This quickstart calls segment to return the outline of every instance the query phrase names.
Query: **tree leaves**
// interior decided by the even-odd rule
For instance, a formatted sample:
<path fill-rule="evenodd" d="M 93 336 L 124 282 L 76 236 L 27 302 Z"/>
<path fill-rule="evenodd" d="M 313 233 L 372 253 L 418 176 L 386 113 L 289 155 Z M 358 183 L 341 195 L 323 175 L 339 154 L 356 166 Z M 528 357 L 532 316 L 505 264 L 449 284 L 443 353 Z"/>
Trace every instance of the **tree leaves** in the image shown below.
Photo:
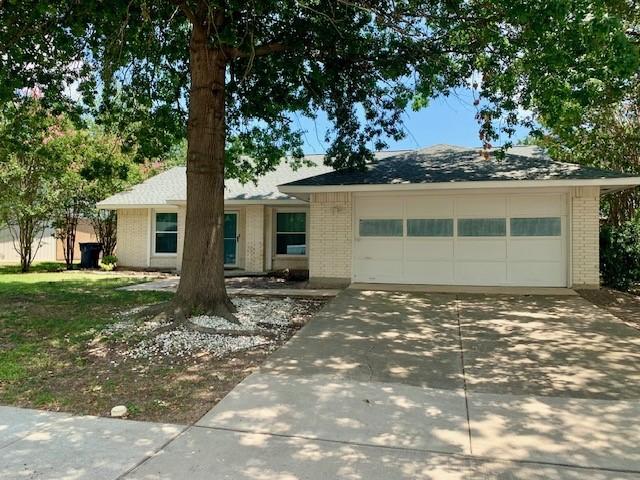
<path fill-rule="evenodd" d="M 408 106 L 424 108 L 432 97 L 470 86 L 472 76 L 479 77 L 477 114 L 482 140 L 489 144 L 518 125 L 535 126 L 526 110 L 551 129 L 569 131 L 582 123 L 589 109 L 621 99 L 628 78 L 639 68 L 638 49 L 623 21 L 633 6 L 622 0 L 521 0 L 408 2 L 321 0 L 302 1 L 152 2 L 129 0 L 68 2 L 34 0 L 27 2 L 4 2 L 0 10 L 0 97 L 11 98 L 20 87 L 42 86 L 47 103 L 61 102 L 70 84 L 77 85 L 86 111 L 110 131 L 123 133 L 126 145 L 136 145 L 138 158 L 159 158 L 185 135 L 189 84 L 188 39 L 194 17 L 198 27 L 207 29 L 210 49 L 227 52 L 227 123 L 230 173 L 243 178 L 257 173 L 283 156 L 298 157 L 303 133 L 284 119 L 324 111 L 332 125 L 326 133 L 328 161 L 337 167 L 362 167 L 373 150 L 404 136 L 400 113 Z M 250 152 L 263 156 L 252 166 L 238 156 Z M 221 12 L 224 18 L 213 27 L 214 12 Z"/>

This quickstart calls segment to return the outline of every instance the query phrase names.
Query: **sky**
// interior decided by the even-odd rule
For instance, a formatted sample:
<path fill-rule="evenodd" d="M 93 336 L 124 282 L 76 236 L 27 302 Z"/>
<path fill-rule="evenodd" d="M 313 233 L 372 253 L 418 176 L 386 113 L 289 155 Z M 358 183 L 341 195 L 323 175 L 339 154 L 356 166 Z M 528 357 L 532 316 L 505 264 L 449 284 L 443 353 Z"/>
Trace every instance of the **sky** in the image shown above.
<path fill-rule="evenodd" d="M 448 144 L 472 147 L 480 147 L 481 143 L 478 136 L 479 126 L 475 118 L 476 111 L 472 103 L 473 99 L 470 93 L 462 91 L 448 97 L 440 97 L 431 101 L 428 107 L 417 112 L 410 110 L 405 112 L 404 119 L 407 135 L 404 139 L 398 142 L 389 139 L 389 150 L 414 149 L 425 147 L 436 144 Z M 306 131 L 304 148 L 305 154 L 322 153 L 326 150 L 326 144 L 322 141 L 327 124 L 326 119 L 320 118 L 314 121 L 300 117 L 296 119 L 300 128 Z M 519 129 L 511 141 L 515 143 L 528 135 L 525 129 Z M 506 136 L 501 142 L 507 141 Z"/>

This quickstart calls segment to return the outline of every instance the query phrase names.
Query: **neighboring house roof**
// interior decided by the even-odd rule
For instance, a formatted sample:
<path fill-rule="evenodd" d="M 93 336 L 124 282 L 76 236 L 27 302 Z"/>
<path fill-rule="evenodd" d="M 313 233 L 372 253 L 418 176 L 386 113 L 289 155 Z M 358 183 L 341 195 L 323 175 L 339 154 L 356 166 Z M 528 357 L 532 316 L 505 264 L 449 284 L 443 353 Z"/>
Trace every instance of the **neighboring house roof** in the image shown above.
<path fill-rule="evenodd" d="M 284 162 L 277 166 L 275 170 L 266 174 L 253 182 L 243 184 L 237 180 L 231 179 L 225 181 L 225 203 L 300 203 L 300 201 L 281 192 L 276 188 L 280 184 L 290 182 L 307 177 L 314 176 L 332 171 L 331 167 L 323 165 L 324 155 L 310 155 L 305 157 L 305 162 L 311 162 L 311 166 L 307 165 L 294 169 L 290 163 Z M 183 204 L 186 200 L 186 167 L 174 167 L 124 191 L 116 194 L 98 203 L 98 207 L 108 209 L 147 207 L 160 207 L 166 205 Z M 396 152 L 379 152 L 376 157 L 381 158 L 400 153 Z"/>
<path fill-rule="evenodd" d="M 507 150 L 504 159 L 497 158 L 492 152 L 488 159 L 483 156 L 481 150 L 447 145 L 438 145 L 427 148 L 398 154 L 369 164 L 365 171 L 335 171 L 287 183 L 281 186 L 318 186 L 408 184 L 531 180 L 578 179 L 600 179 L 634 177 L 632 176 L 569 163 L 557 162 L 545 156 L 541 149 L 531 146 L 518 146 Z"/>

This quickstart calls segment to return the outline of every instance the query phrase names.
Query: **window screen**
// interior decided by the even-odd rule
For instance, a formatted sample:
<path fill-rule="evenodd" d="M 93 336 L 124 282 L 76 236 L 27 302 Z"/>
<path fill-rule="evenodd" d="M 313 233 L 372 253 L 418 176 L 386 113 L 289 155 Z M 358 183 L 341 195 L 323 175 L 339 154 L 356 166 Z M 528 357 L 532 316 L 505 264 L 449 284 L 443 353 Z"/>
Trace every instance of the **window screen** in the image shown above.
<path fill-rule="evenodd" d="M 306 213 L 302 212 L 276 213 L 276 253 L 280 255 L 306 255 Z"/>
<path fill-rule="evenodd" d="M 155 218 L 155 253 L 177 253 L 177 213 L 156 213 Z"/>
<path fill-rule="evenodd" d="M 475 218 L 473 219 L 458 219 L 458 236 L 463 237 L 479 237 L 484 236 L 493 237 L 506 235 L 506 218 Z"/>
<path fill-rule="evenodd" d="M 414 237 L 453 237 L 453 219 L 407 219 L 407 235 Z"/>
<path fill-rule="evenodd" d="M 561 236 L 561 219 L 558 217 L 539 217 L 537 218 L 510 218 L 510 224 L 511 236 Z"/>
<path fill-rule="evenodd" d="M 361 219 L 359 223 L 359 234 L 363 237 L 403 237 L 403 221 L 400 219 Z"/>

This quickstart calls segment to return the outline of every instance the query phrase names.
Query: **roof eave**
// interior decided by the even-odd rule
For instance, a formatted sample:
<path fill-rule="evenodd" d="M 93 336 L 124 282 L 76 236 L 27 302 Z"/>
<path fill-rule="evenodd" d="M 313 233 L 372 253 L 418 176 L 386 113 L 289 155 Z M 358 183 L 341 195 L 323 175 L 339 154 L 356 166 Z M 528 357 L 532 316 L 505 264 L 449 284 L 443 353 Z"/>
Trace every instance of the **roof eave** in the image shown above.
<path fill-rule="evenodd" d="M 110 210 L 133 209 L 163 209 L 179 206 L 185 206 L 187 202 L 184 200 L 171 199 L 173 200 L 168 200 L 164 203 L 151 204 L 143 203 L 131 203 L 123 204 L 104 202 L 98 202 L 95 206 L 99 209 Z M 289 199 L 224 199 L 225 206 L 260 205 L 305 205 L 309 202 L 295 198 Z"/>
<path fill-rule="evenodd" d="M 278 187 L 282 193 L 300 198 L 303 195 L 319 192 L 360 192 L 420 190 L 474 189 L 483 188 L 520 188 L 543 187 L 566 187 L 587 186 L 614 187 L 618 190 L 634 187 L 640 185 L 640 177 L 621 177 L 619 178 L 595 179 L 566 179 L 544 180 L 508 180 L 422 183 L 369 184 L 363 185 L 354 184 L 348 185 L 282 185 Z"/>
<path fill-rule="evenodd" d="M 124 204 L 103 202 L 99 202 L 96 204 L 96 208 L 106 210 L 136 209 L 161 208 L 166 208 L 172 206 L 172 205 L 165 203 L 152 204 L 140 203 L 128 203 Z"/>

